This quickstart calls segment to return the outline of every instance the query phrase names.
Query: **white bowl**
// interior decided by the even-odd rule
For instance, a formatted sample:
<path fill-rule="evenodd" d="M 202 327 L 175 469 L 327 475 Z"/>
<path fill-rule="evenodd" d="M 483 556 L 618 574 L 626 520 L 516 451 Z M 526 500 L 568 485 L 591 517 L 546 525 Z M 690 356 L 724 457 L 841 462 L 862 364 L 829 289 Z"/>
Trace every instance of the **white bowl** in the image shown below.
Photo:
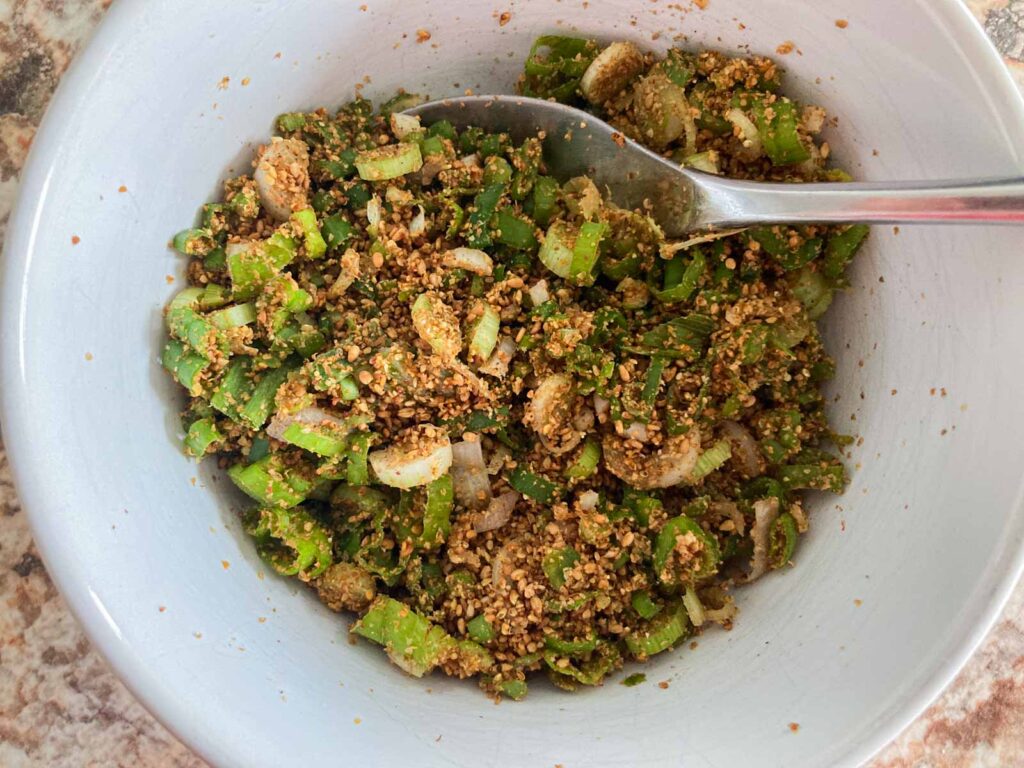
<path fill-rule="evenodd" d="M 815 497 L 811 533 L 798 552 L 796 572 L 773 576 L 739 593 L 742 615 L 733 632 L 709 632 L 696 651 L 682 650 L 650 664 L 644 686 L 615 684 L 569 696 L 538 683 L 524 702 L 493 705 L 470 683 L 404 677 L 375 648 L 347 643 L 347 624 L 289 581 L 267 575 L 237 524 L 225 478 L 182 457 L 176 435 L 177 392 L 157 362 L 162 305 L 182 284 L 184 263 L 165 244 L 217 190 L 220 178 L 243 169 L 279 111 L 344 102 L 365 74 L 367 95 L 389 95 L 397 85 L 438 95 L 509 90 L 537 33 L 569 30 L 661 48 L 682 32 L 691 43 L 770 52 L 789 39 L 789 89 L 840 117 L 830 143 L 847 168 L 869 180 L 1007 174 L 1024 169 L 1024 106 L 980 30 L 956 0 L 718 0 L 684 13 L 657 2 L 515 2 L 505 26 L 493 0 L 411 2 L 310 0 L 302 3 L 119 0 L 64 82 L 37 137 L 8 236 L 2 300 L 3 419 L 16 480 L 49 570 L 90 636 L 129 686 L 174 732 L 216 765 L 619 766 L 850 766 L 863 761 L 927 705 L 984 635 L 1021 568 L 1022 360 L 1017 342 L 1024 327 L 1024 273 L 1019 230 L 984 228 L 877 228 L 828 322 L 828 341 L 839 362 L 832 415 L 839 428 L 864 436 L 852 452 L 853 482 L 843 498 Z M 430 42 L 416 43 L 418 28 L 431 31 Z"/>

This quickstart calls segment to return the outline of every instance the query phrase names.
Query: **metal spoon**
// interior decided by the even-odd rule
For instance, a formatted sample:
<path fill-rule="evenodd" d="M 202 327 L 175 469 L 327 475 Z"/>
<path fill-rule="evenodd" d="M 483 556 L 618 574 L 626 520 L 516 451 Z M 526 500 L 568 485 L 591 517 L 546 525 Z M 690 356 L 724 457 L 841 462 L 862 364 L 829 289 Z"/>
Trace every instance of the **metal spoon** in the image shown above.
<path fill-rule="evenodd" d="M 699 229 L 741 227 L 759 223 L 783 222 L 954 223 L 1024 223 L 1024 177 L 939 181 L 786 184 L 732 180 L 684 168 L 626 138 L 607 123 L 583 111 L 554 102 L 508 95 L 462 97 L 429 102 L 407 110 L 407 114 L 420 116 L 425 125 L 445 119 L 457 127 L 472 126 L 509 133 L 516 142 L 544 133 L 544 159 L 550 173 L 562 180 L 586 174 L 621 207 L 636 208 L 648 203 L 656 220 L 670 237 Z"/>

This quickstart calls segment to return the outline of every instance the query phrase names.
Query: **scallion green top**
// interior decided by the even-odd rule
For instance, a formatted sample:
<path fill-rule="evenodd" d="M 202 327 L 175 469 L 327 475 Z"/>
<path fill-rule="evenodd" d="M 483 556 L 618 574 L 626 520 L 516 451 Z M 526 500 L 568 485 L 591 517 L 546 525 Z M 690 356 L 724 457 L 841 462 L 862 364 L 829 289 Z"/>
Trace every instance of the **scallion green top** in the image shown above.
<path fill-rule="evenodd" d="M 598 684 L 628 658 L 642 659 L 678 645 L 710 624 L 731 624 L 736 610 L 729 589 L 789 564 L 807 520 L 800 497 L 804 488 L 840 492 L 846 483 L 819 387 L 834 373 L 814 321 L 826 311 L 867 231 L 864 227 L 765 227 L 691 242 L 669 242 L 645 212 L 618 209 L 587 178 L 555 179 L 546 174 L 539 137 L 516 145 L 507 135 L 421 122 L 397 112 L 418 100 L 404 92 L 377 110 L 361 98 L 339 109 L 281 115 L 276 138 L 259 152 L 254 174 L 227 181 L 221 201 L 204 206 L 202 222 L 174 237 L 173 246 L 187 257 L 190 285 L 169 306 L 163 363 L 191 396 L 184 415 L 185 449 L 192 456 L 213 455 L 254 506 L 243 518 L 259 552 L 277 572 L 308 582 L 330 608 L 359 614 L 354 632 L 384 647 L 395 664 L 417 677 L 434 669 L 478 679 L 492 694 L 522 698 L 528 673 L 541 670 L 561 689 Z M 743 178 L 800 181 L 842 178 L 818 138 L 825 112 L 781 97 L 781 72 L 770 59 L 674 50 L 660 58 L 623 44 L 550 36 L 538 39 L 527 60 L 520 92 L 584 105 L 634 139 L 698 170 Z"/>

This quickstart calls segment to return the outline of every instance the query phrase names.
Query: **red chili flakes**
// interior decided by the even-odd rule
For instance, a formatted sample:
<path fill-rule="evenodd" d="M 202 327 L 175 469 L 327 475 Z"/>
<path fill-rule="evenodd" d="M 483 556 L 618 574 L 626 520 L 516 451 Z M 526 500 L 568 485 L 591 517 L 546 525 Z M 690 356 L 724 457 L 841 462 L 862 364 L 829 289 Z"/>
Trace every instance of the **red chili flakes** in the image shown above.
<path fill-rule="evenodd" d="M 863 604 L 863 600 L 858 598 L 853 600 L 855 607 L 859 607 Z"/>
<path fill-rule="evenodd" d="M 218 82 L 217 88 L 221 90 L 225 90 L 228 88 L 230 81 L 230 76 L 225 76 Z"/>
<path fill-rule="evenodd" d="M 664 690 L 667 690 L 670 686 L 670 685 L 669 681 L 665 680 L 658 683 L 658 687 Z"/>
<path fill-rule="evenodd" d="M 279 51 L 275 53 L 274 58 L 276 60 L 281 59 L 282 57 L 282 53 Z"/>
<path fill-rule="evenodd" d="M 800 727 L 799 723 L 795 722 L 791 722 L 788 726 L 789 730 L 793 733 L 797 733 Z"/>
<path fill-rule="evenodd" d="M 425 42 L 431 39 L 431 34 L 428 30 L 421 28 L 416 30 L 416 42 L 421 43 Z"/>
<path fill-rule="evenodd" d="M 222 568 L 227 571 L 230 567 L 230 562 L 226 560 L 222 560 L 221 562 Z"/>
<path fill-rule="evenodd" d="M 710 0 L 693 0 L 694 5 L 700 9 L 703 10 L 707 8 Z"/>
<path fill-rule="evenodd" d="M 621 148 L 625 147 L 625 138 L 623 134 L 618 132 L 613 132 L 611 137 L 614 142 Z"/>
<path fill-rule="evenodd" d="M 161 614 L 162 613 L 166 611 L 166 606 L 161 606 L 158 606 L 158 610 Z"/>
<path fill-rule="evenodd" d="M 510 11 L 504 11 L 499 15 L 498 20 L 499 26 L 505 26 L 510 22 L 512 15 Z"/>
<path fill-rule="evenodd" d="M 776 53 L 780 55 L 787 55 L 791 53 L 795 48 L 795 44 L 791 41 L 786 41 L 777 46 Z"/>
<path fill-rule="evenodd" d="M 71 241 L 72 245 L 76 245 L 80 243 L 81 241 L 80 237 L 76 235 L 71 236 Z"/>
<path fill-rule="evenodd" d="M 834 22 L 836 27 L 842 29 L 847 29 L 849 22 L 845 19 L 838 19 Z"/>
<path fill-rule="evenodd" d="M 121 193 L 126 193 L 128 188 L 124 185 L 120 185 L 118 188 L 118 192 Z"/>
<path fill-rule="evenodd" d="M 246 77 L 241 80 L 241 84 L 243 87 L 248 86 L 251 82 L 251 78 L 247 77 Z"/>
<path fill-rule="evenodd" d="M 361 718 L 357 717 L 355 717 L 353 721 L 355 725 L 357 725 L 361 724 L 362 721 Z"/>
<path fill-rule="evenodd" d="M 173 284 L 175 282 L 175 278 L 171 275 L 166 275 L 165 278 L 166 283 L 169 285 Z"/>

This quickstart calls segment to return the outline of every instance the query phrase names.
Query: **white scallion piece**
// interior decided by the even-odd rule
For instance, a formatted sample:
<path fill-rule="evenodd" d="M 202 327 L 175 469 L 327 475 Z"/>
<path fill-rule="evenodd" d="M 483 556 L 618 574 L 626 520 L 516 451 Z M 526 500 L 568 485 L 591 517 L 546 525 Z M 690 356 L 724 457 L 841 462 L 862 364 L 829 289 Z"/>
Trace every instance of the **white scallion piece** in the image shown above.
<path fill-rule="evenodd" d="M 475 274 L 486 276 L 492 275 L 493 269 L 493 262 L 490 256 L 482 250 L 465 247 L 458 247 L 445 252 L 443 259 L 444 265 L 450 267 L 464 269 Z"/>
<path fill-rule="evenodd" d="M 309 149 L 302 140 L 274 138 L 259 157 L 253 177 L 263 206 L 277 221 L 285 221 L 289 219 L 293 211 L 307 207 L 309 183 Z"/>
<path fill-rule="evenodd" d="M 448 473 L 453 461 L 452 447 L 448 436 L 443 432 L 431 427 L 417 427 L 406 432 L 394 443 L 386 448 L 368 453 L 369 462 L 380 482 L 389 486 L 404 489 L 425 485 Z"/>

